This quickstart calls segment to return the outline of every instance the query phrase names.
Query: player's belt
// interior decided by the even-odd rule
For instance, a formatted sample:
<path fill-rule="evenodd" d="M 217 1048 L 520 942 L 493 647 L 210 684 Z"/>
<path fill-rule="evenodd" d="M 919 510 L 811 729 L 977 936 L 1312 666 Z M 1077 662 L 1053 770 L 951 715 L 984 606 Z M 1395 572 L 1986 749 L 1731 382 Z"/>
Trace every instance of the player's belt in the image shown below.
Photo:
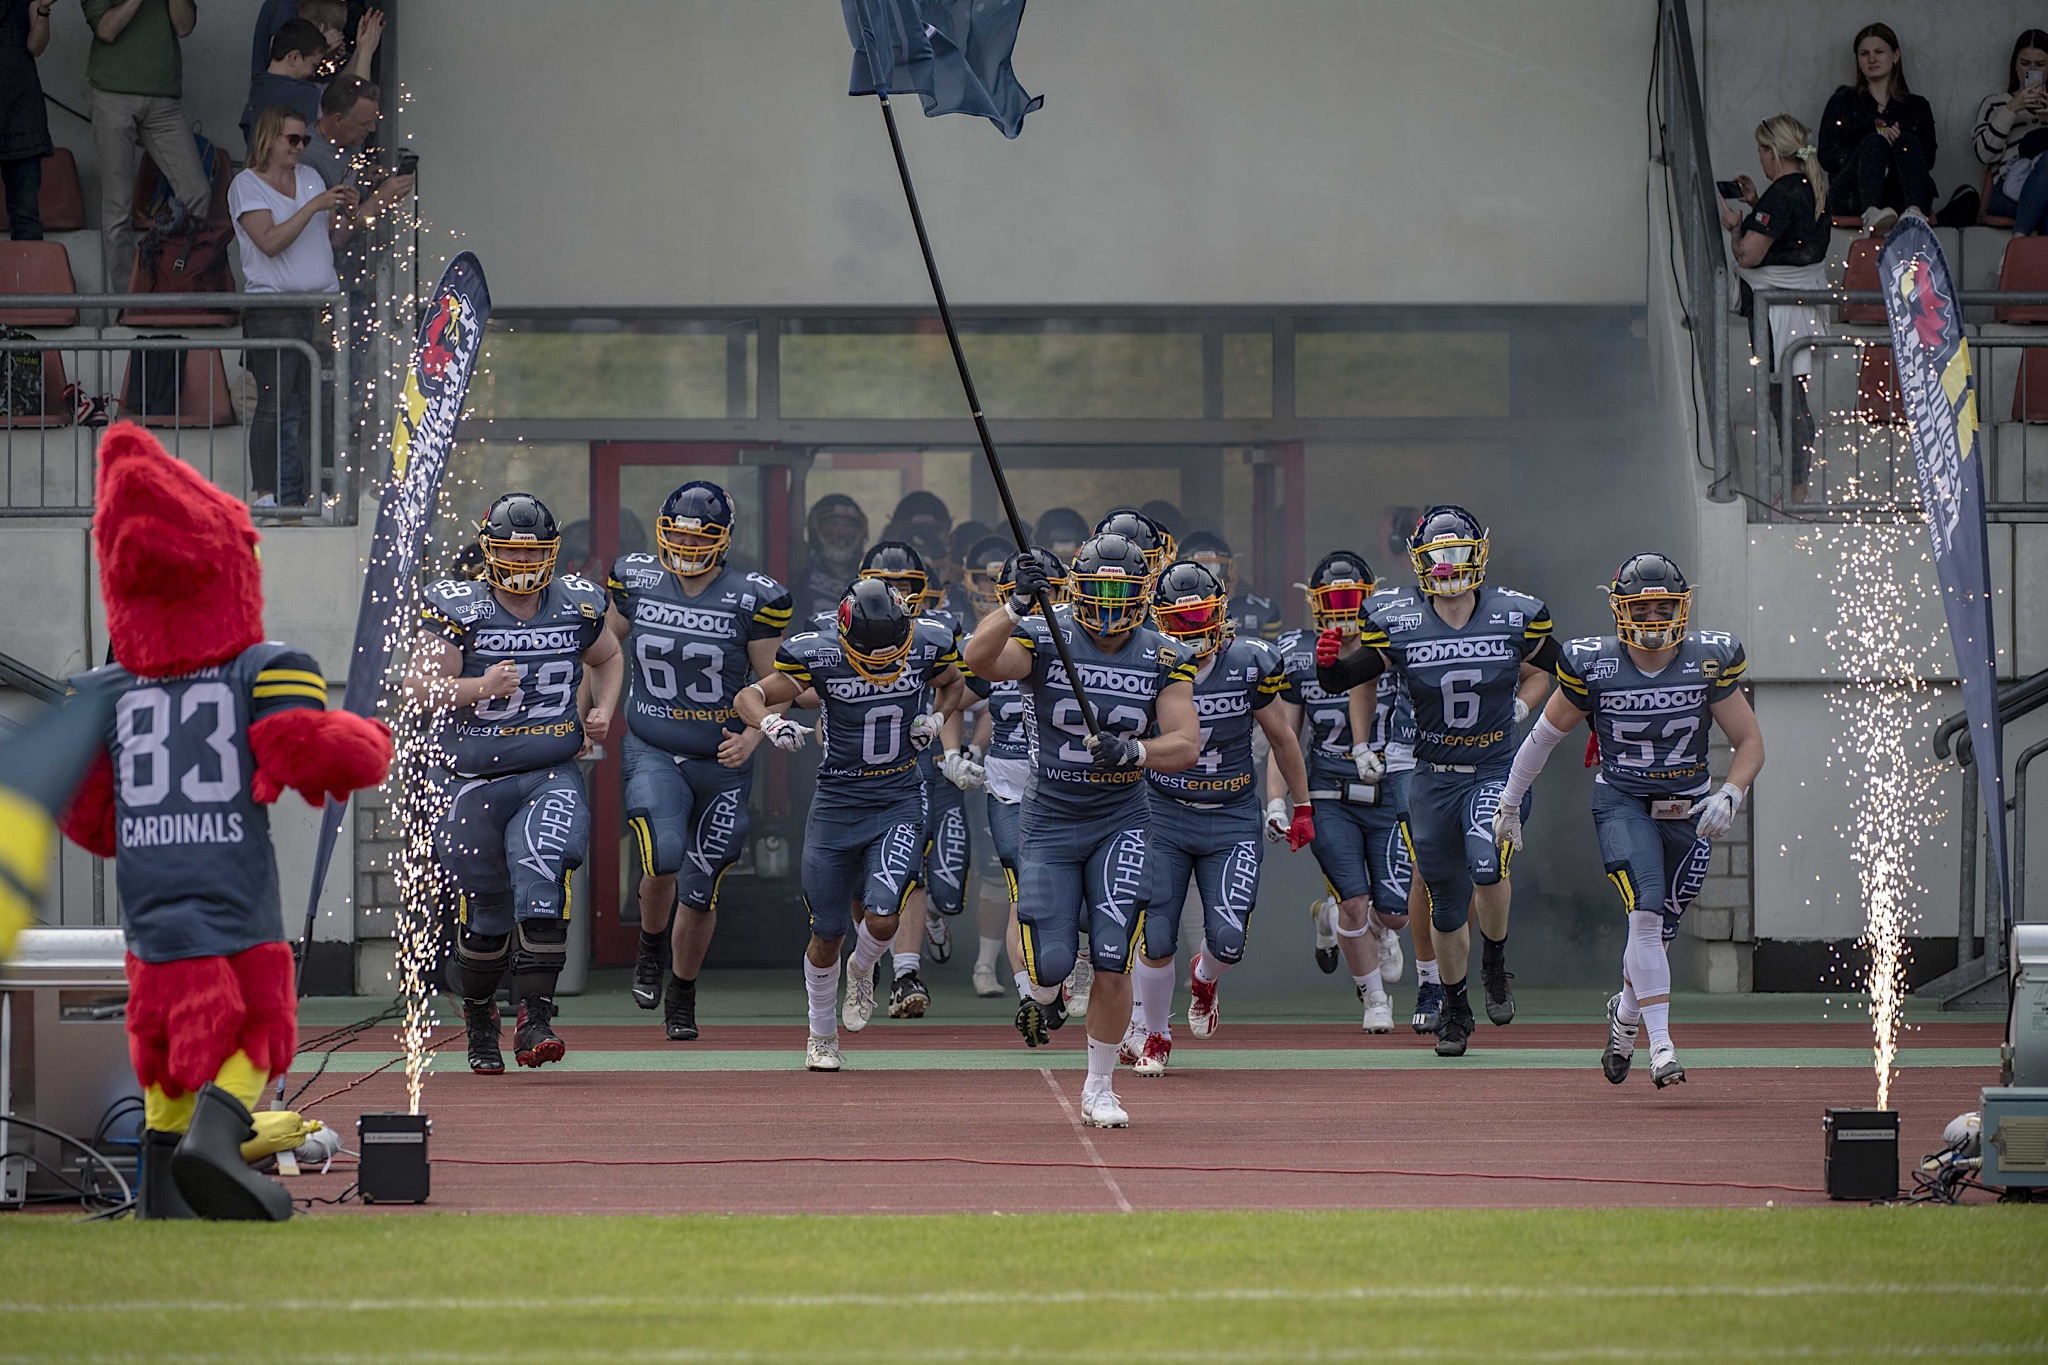
<path fill-rule="evenodd" d="M 1232 809 L 1239 803 L 1205 802 L 1188 801 L 1178 797 L 1169 792 L 1161 792 L 1185 808 L 1208 811 Z"/>
<path fill-rule="evenodd" d="M 1327 790 L 1319 789 L 1312 789 L 1307 793 L 1312 800 L 1329 800 L 1333 801 L 1342 800 L 1344 794 L 1339 790 L 1331 789 Z"/>
<path fill-rule="evenodd" d="M 1479 770 L 1475 765 L 1450 765 L 1434 763 L 1427 763 L 1426 766 L 1434 772 L 1447 773 L 1474 774 Z"/>

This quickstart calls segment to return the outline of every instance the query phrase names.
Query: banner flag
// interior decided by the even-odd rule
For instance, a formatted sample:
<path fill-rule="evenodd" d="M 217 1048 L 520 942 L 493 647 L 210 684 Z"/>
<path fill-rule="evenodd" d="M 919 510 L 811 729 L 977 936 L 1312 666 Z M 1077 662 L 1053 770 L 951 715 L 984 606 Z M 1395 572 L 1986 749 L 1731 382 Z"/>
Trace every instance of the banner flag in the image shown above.
<path fill-rule="evenodd" d="M 918 93 L 927 117 L 964 112 L 989 118 L 1009 138 L 1018 137 L 1025 116 L 1043 106 L 1043 97 L 1026 94 L 1010 63 L 1026 0 L 841 0 L 846 25 L 855 49 L 849 84 L 849 95 Z"/>

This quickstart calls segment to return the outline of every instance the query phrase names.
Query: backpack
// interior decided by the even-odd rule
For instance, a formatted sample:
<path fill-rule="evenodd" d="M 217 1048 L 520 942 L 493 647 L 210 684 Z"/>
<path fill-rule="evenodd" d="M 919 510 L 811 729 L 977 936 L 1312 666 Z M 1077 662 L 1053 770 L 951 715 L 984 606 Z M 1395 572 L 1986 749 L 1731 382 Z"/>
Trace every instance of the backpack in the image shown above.
<path fill-rule="evenodd" d="M 38 350 L 0 352 L 0 410 L 9 416 L 41 416 L 45 410 L 44 393 L 43 352 Z M 31 334 L 0 323 L 0 340 L 11 341 L 35 340 Z"/>
<path fill-rule="evenodd" d="M 184 378 L 184 363 L 189 352 L 168 350 L 131 350 L 126 387 L 121 402 L 125 416 L 138 419 L 148 416 L 168 417 L 174 414 Z M 138 337 L 138 339 L 175 339 L 167 337 Z"/>
<path fill-rule="evenodd" d="M 135 292 L 160 293 L 232 293 L 235 289 L 227 251 L 234 235 L 231 225 L 189 218 L 175 224 L 152 227 L 139 241 L 137 258 L 142 288 Z"/>

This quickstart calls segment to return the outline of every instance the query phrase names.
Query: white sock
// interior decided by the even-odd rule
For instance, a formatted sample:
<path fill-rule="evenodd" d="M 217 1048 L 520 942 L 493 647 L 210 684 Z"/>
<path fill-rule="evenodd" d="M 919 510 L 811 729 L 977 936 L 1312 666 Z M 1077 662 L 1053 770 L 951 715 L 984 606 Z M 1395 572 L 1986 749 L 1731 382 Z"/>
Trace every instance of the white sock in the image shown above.
<path fill-rule="evenodd" d="M 1195 960 L 1192 969 L 1193 976 L 1206 983 L 1214 983 L 1235 964 L 1224 961 L 1205 949 Z"/>
<path fill-rule="evenodd" d="M 1669 1001 L 1642 1006 L 1642 1021 L 1647 1030 L 1652 1055 L 1673 1050 L 1669 1029 Z"/>
<path fill-rule="evenodd" d="M 1028 972 L 1021 970 L 1014 973 L 1013 980 L 1019 995 L 1020 999 L 1032 996 L 1033 992 L 1033 986 Z"/>
<path fill-rule="evenodd" d="M 921 958 L 919 953 L 899 953 L 894 953 L 894 978 L 899 979 L 916 972 L 920 965 Z"/>
<path fill-rule="evenodd" d="M 1625 976 L 1623 987 L 1617 1009 L 1617 1016 L 1620 1023 L 1632 1029 L 1640 1025 L 1642 1017 L 1641 1007 L 1637 1001 L 1632 985 Z"/>
<path fill-rule="evenodd" d="M 983 936 L 979 940 L 976 966 L 977 970 L 993 971 L 1004 948 L 1004 941 L 1001 937 L 993 938 Z"/>
<path fill-rule="evenodd" d="M 804 966 L 808 1005 L 809 1029 L 814 1036 L 835 1037 L 837 1033 L 837 990 L 838 968 L 837 962 L 821 967 L 811 962 L 806 955 Z"/>
<path fill-rule="evenodd" d="M 877 963 L 889 949 L 889 941 L 873 937 L 864 921 L 856 927 L 856 942 L 851 958 L 851 970 L 855 977 L 871 975 Z"/>
<path fill-rule="evenodd" d="M 1658 912 L 1636 911 L 1629 914 L 1629 936 L 1625 952 L 1625 986 L 1623 1004 L 1624 1021 L 1639 1008 L 1641 1020 L 1650 1026 L 1652 1052 L 1670 1047 L 1668 1031 L 1668 998 L 1671 987 L 1671 974 L 1666 950 L 1662 940 L 1662 916 Z M 1654 1004 L 1640 1004 L 1646 999 L 1658 1002 Z"/>
<path fill-rule="evenodd" d="M 1363 975 L 1354 974 L 1353 979 L 1358 988 L 1366 994 L 1384 993 L 1384 985 L 1380 971 L 1377 968 Z"/>
<path fill-rule="evenodd" d="M 1154 967 L 1140 960 L 1133 970 L 1134 1007 L 1147 1034 L 1169 1034 L 1175 979 L 1175 966 L 1170 962 Z"/>
<path fill-rule="evenodd" d="M 1117 1063 L 1119 1043 L 1098 1041 L 1091 1036 L 1088 1040 L 1089 1083 L 1107 1086 L 1111 1083 Z"/>
<path fill-rule="evenodd" d="M 1418 984 L 1430 983 L 1441 984 L 1438 961 L 1432 960 L 1417 960 L 1416 967 Z"/>

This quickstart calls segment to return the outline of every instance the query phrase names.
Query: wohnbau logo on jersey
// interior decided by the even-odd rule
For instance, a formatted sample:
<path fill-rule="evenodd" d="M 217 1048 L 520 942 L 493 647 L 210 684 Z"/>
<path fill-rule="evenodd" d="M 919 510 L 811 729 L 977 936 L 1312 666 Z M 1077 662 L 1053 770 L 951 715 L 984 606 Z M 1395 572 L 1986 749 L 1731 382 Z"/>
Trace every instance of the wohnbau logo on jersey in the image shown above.
<path fill-rule="evenodd" d="M 1512 640 L 1504 637 L 1484 637 L 1473 639 L 1449 639 L 1417 642 L 1406 646 L 1406 663 L 1412 668 L 1448 662 L 1481 661 L 1519 661 L 1520 655 Z"/>

